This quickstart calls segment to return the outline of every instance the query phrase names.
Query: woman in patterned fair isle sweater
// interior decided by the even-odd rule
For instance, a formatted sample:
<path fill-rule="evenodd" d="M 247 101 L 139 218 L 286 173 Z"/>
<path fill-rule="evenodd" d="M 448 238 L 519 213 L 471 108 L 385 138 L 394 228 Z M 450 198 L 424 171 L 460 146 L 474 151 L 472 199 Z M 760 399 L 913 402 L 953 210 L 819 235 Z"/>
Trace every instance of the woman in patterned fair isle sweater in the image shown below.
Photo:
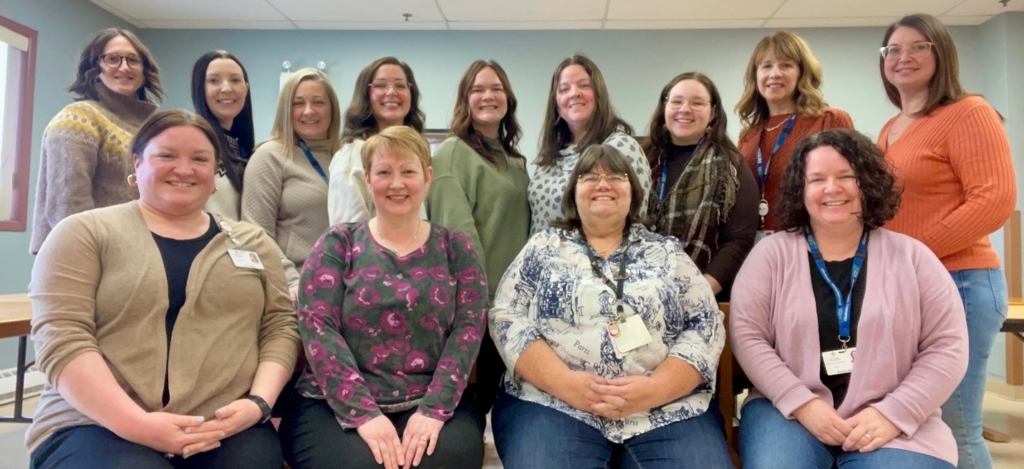
<path fill-rule="evenodd" d="M 414 128 L 394 125 L 367 139 L 360 156 L 366 172 L 365 181 L 378 215 L 366 221 L 337 224 L 318 240 L 302 269 L 298 304 L 300 331 L 309 365 L 296 385 L 295 408 L 281 423 L 282 442 L 288 463 L 295 469 L 404 467 L 435 468 L 479 468 L 483 461 L 483 437 L 473 393 L 463 394 L 485 330 L 488 292 L 484 271 L 472 243 L 464 234 L 421 220 L 418 215 L 432 176 L 428 143 Z"/>
<path fill-rule="evenodd" d="M 142 123 L 156 111 L 157 104 L 165 96 L 158 77 L 159 68 L 148 49 L 132 32 L 116 28 L 108 28 L 99 32 L 82 51 L 75 80 L 68 89 L 75 97 L 75 102 L 67 106 L 53 118 L 44 131 L 40 154 L 39 176 L 34 207 L 30 252 L 36 254 L 47 236 L 58 222 L 69 216 L 89 209 L 109 206 L 139 199 L 138 189 L 129 185 L 125 178 L 133 171 L 128 150 L 129 143 Z"/>

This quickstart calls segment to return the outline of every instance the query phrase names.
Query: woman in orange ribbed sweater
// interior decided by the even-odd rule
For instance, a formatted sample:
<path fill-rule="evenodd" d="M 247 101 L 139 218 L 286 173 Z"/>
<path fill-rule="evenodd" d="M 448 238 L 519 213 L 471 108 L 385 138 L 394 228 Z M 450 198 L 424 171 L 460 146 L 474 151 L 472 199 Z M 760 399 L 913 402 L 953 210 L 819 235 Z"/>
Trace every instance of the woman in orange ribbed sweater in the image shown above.
<path fill-rule="evenodd" d="M 998 257 L 987 237 L 1006 222 L 1016 204 L 1016 181 L 1009 143 L 998 113 L 979 96 L 967 94 L 960 83 L 957 50 L 945 27 L 932 15 L 919 14 L 904 17 L 889 27 L 882 42 L 880 69 L 887 96 L 902 111 L 888 121 L 879 133 L 878 143 L 905 189 L 901 211 L 885 227 L 914 237 L 925 243 L 951 272 L 965 305 L 969 338 L 969 365 L 965 378 L 942 408 L 942 417 L 951 428 L 958 443 L 960 469 L 992 468 L 991 458 L 982 437 L 982 400 L 985 386 L 987 357 L 1007 312 L 1007 288 Z"/>
<path fill-rule="evenodd" d="M 781 197 L 780 188 L 784 170 L 796 145 L 808 135 L 831 128 L 854 129 L 851 117 L 845 111 L 828 107 L 821 92 L 822 70 L 806 42 L 794 33 L 780 31 L 765 37 L 757 45 L 749 61 L 744 79 L 745 89 L 736 110 L 743 125 L 738 147 L 757 179 L 760 197 L 759 212 L 761 218 L 756 240 L 778 229 L 778 224 L 773 212 L 776 202 Z"/>

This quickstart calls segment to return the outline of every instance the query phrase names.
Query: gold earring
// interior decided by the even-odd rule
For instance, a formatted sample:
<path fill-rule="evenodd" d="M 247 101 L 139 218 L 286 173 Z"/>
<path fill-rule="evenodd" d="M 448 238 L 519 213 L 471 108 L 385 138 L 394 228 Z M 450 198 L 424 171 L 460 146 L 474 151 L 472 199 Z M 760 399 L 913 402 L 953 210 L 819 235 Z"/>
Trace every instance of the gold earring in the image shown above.
<path fill-rule="evenodd" d="M 137 185 L 137 178 L 136 174 L 133 173 L 128 175 L 126 179 L 129 186 L 134 187 L 138 186 Z"/>
<path fill-rule="evenodd" d="M 218 192 L 218 188 L 215 186 L 213 189 L 213 190 L 212 194 L 216 194 Z"/>

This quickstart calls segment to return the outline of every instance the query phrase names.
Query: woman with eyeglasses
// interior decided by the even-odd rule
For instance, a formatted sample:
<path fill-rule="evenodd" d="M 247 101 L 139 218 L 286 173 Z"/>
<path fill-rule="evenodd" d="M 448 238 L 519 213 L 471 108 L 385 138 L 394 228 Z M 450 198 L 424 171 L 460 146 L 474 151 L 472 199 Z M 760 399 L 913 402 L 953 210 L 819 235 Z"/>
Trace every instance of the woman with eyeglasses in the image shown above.
<path fill-rule="evenodd" d="M 128 150 L 129 143 L 140 126 L 155 112 L 164 94 L 159 78 L 159 68 L 148 49 L 132 32 L 117 28 L 109 28 L 101 31 L 87 44 L 80 56 L 75 80 L 67 90 L 75 96 L 75 101 L 55 116 L 43 132 L 30 247 L 30 252 L 36 255 L 45 239 L 58 222 L 70 215 L 94 208 L 110 206 L 138 199 L 138 189 L 128 184 L 127 177 L 133 172 Z"/>
<path fill-rule="evenodd" d="M 550 222 L 566 218 L 562 208 L 562 194 L 570 181 L 568 177 L 579 160 L 582 149 L 595 144 L 611 144 L 630 161 L 639 179 L 643 193 L 638 216 L 645 217 L 647 213 L 647 198 L 650 192 L 650 166 L 639 144 L 632 136 L 633 128 L 617 115 L 611 103 L 610 95 L 602 74 L 595 63 L 585 55 L 577 54 L 563 60 L 552 75 L 542 131 L 540 152 L 534 162 L 538 166 L 530 182 L 528 195 L 531 209 L 531 235 L 545 230 Z"/>
<path fill-rule="evenodd" d="M 753 244 L 759 219 L 757 214 L 758 198 L 757 184 L 750 170 L 727 133 L 727 117 L 717 88 L 708 76 L 698 72 L 688 72 L 675 77 L 663 88 L 649 125 L 650 135 L 643 149 L 652 167 L 653 189 L 648 206 L 653 222 L 652 232 L 677 237 L 721 301 L 727 301 L 732 281 Z"/>
<path fill-rule="evenodd" d="M 376 211 L 365 180 L 365 172 L 360 157 L 361 148 L 367 139 L 384 129 L 396 125 L 404 125 L 422 133 L 426 117 L 419 107 L 420 92 L 411 68 L 396 57 L 380 57 L 366 65 L 358 75 L 350 104 L 345 112 L 340 151 L 335 155 L 329 169 L 330 187 L 328 202 L 329 221 L 331 226 L 338 224 L 365 221 L 375 216 Z M 421 219 L 426 219 L 426 208 L 420 207 Z"/>
<path fill-rule="evenodd" d="M 736 110 L 742 125 L 738 147 L 757 180 L 760 197 L 758 205 L 759 225 L 755 240 L 759 240 L 780 228 L 774 213 L 776 202 L 782 195 L 780 190 L 783 173 L 793 151 L 801 140 L 814 133 L 831 128 L 854 129 L 851 117 L 843 110 L 828 107 L 821 90 L 823 79 L 821 67 L 804 40 L 792 32 L 780 31 L 763 38 L 757 45 L 749 60 L 744 80 L 744 91 Z"/>
<path fill-rule="evenodd" d="M 888 28 L 882 43 L 879 67 L 888 99 L 901 111 L 884 125 L 877 140 L 904 189 L 902 209 L 886 228 L 918 238 L 938 256 L 956 283 L 965 307 L 970 348 L 967 375 L 942 409 L 942 416 L 952 429 L 959 449 L 959 469 L 992 468 L 991 457 L 982 436 L 982 400 L 985 389 L 987 358 L 1007 313 L 1007 286 L 998 256 L 987 237 L 1005 224 L 1016 204 L 1016 182 L 1010 145 L 999 114 L 980 96 L 969 94 L 960 84 L 958 56 L 955 44 L 940 20 L 926 13 L 903 17 Z"/>
<path fill-rule="evenodd" d="M 508 369 L 491 418 L 497 450 L 505 469 L 562 468 L 628 468 L 671 469 L 732 467 L 717 406 L 711 405 L 720 355 L 725 343 L 723 316 L 707 283 L 676 237 L 657 235 L 638 223 L 645 193 L 631 161 L 610 145 L 593 145 L 584 149 L 563 193 L 562 209 L 567 217 L 532 237 L 499 283 L 490 317 L 490 332 Z"/>

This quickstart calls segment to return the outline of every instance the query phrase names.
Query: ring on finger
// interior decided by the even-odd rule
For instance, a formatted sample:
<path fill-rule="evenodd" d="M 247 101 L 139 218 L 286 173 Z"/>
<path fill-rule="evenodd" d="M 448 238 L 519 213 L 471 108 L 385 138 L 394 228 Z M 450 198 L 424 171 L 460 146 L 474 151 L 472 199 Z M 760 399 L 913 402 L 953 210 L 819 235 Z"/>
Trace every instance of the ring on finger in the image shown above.
<path fill-rule="evenodd" d="M 863 437 L 868 439 L 871 440 L 874 438 L 867 433 L 865 433 Z"/>
<path fill-rule="evenodd" d="M 420 439 L 421 442 L 425 442 L 429 441 L 429 437 L 425 435 L 423 436 L 421 436 Z"/>

